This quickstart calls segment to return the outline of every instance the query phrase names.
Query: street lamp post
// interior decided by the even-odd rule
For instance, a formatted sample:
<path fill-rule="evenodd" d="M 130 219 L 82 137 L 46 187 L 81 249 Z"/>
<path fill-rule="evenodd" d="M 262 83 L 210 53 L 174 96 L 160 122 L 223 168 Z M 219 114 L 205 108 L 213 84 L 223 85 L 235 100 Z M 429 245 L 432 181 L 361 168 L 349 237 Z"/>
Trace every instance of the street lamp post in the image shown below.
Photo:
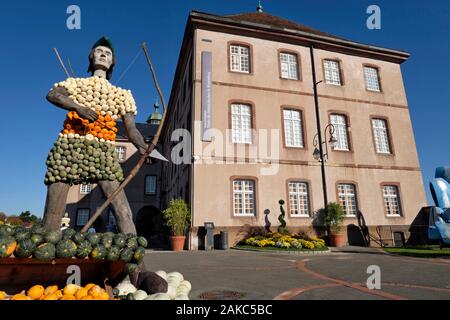
<path fill-rule="evenodd" d="M 318 85 L 324 81 L 317 81 L 316 74 L 314 54 L 314 47 L 315 46 L 311 45 L 310 50 L 311 61 L 313 82 L 314 96 L 316 117 L 317 133 L 314 138 L 313 142 L 315 149 L 313 155 L 315 160 L 320 161 L 321 165 L 324 207 L 325 211 L 328 203 L 327 187 L 325 167 L 325 163 L 328 158 L 328 143 L 333 149 L 337 141 L 334 135 L 335 127 L 331 124 L 327 125 L 324 131 L 324 135 L 325 139 L 322 139 L 322 133 L 320 117 L 319 102 L 317 88 Z M 327 132 L 329 133 L 331 139 L 327 142 Z M 324 148 L 325 146 L 326 153 L 324 153 Z"/>
<path fill-rule="evenodd" d="M 334 135 L 335 131 L 335 127 L 331 124 L 329 124 L 325 127 L 323 135 L 324 139 L 325 140 L 321 140 L 322 136 L 320 131 L 315 135 L 313 140 L 313 144 L 315 148 L 313 154 L 314 159 L 320 162 L 321 164 L 322 178 L 323 190 L 324 204 L 324 208 L 328 204 L 327 187 L 325 167 L 325 164 L 328 159 L 328 144 L 332 148 L 336 147 L 337 140 Z M 328 141 L 327 137 L 327 132 L 330 137 Z"/>
<path fill-rule="evenodd" d="M 332 149 L 333 148 L 334 148 L 338 142 L 334 135 L 335 131 L 335 128 L 333 124 L 329 124 L 325 127 L 324 132 L 324 141 L 320 141 L 319 138 L 319 134 L 314 135 L 313 144 L 315 148 L 313 154 L 314 159 L 321 162 L 326 162 L 328 159 L 328 143 Z M 324 147 L 321 148 L 322 152 L 317 148 L 321 143 Z M 330 138 L 327 142 L 327 133 L 329 134 Z"/>

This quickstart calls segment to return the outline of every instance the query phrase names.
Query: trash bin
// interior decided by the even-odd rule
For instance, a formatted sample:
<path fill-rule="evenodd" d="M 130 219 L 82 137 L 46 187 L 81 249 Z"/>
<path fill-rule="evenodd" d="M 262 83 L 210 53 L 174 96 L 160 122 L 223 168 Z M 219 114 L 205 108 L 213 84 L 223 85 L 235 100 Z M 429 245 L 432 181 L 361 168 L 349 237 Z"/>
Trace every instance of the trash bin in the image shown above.
<path fill-rule="evenodd" d="M 205 249 L 206 251 L 213 250 L 214 248 L 214 229 L 215 227 L 213 222 L 207 222 L 203 224 L 206 230 L 206 234 Z"/>
<path fill-rule="evenodd" d="M 227 250 L 229 249 L 228 240 L 228 232 L 226 231 L 222 231 L 220 232 L 221 244 L 221 249 L 223 250 Z"/>

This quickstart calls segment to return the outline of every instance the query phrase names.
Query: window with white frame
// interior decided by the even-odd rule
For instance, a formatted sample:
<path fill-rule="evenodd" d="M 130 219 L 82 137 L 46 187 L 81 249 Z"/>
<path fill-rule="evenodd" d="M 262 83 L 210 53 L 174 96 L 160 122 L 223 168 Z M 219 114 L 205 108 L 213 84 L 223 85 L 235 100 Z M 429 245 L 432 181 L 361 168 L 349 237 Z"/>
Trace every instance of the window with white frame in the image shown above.
<path fill-rule="evenodd" d="M 340 69 L 340 65 L 339 61 L 331 60 L 324 60 L 323 63 L 324 72 L 325 76 L 325 83 L 339 86 L 342 85 Z"/>
<path fill-rule="evenodd" d="M 377 68 L 365 66 L 364 68 L 364 72 L 366 85 L 367 90 L 371 91 L 380 92 L 381 90 L 380 86 L 379 73 Z"/>
<path fill-rule="evenodd" d="M 383 186 L 383 195 L 386 215 L 389 216 L 401 216 L 400 198 L 399 195 L 398 187 L 393 185 L 387 185 Z"/>
<path fill-rule="evenodd" d="M 357 213 L 357 206 L 356 189 L 355 185 L 351 184 L 338 184 L 338 194 L 339 202 L 343 208 L 346 216 L 349 217 L 355 217 Z"/>
<path fill-rule="evenodd" d="M 372 124 L 375 143 L 376 151 L 377 153 L 386 154 L 391 154 L 391 150 L 389 140 L 389 136 L 388 132 L 387 121 L 383 119 L 372 119 Z"/>
<path fill-rule="evenodd" d="M 285 139 L 285 143 L 287 147 L 295 147 L 302 148 L 304 147 L 303 134 L 303 127 L 301 111 L 296 110 L 284 109 L 283 112 L 284 121 Z"/>
<path fill-rule="evenodd" d="M 310 217 L 309 202 L 309 191 L 308 184 L 304 182 L 288 182 L 289 196 L 289 201 L 290 215 L 294 217 Z"/>
<path fill-rule="evenodd" d="M 92 185 L 90 184 L 81 184 L 80 187 L 80 194 L 90 194 L 92 191 Z"/>
<path fill-rule="evenodd" d="M 145 176 L 145 194 L 150 195 L 152 195 L 156 194 L 156 177 L 155 175 Z"/>
<path fill-rule="evenodd" d="M 232 107 L 232 143 L 238 143 L 251 144 L 253 139 L 252 138 L 252 121 L 251 106 L 243 104 L 232 104 L 231 109 Z"/>
<path fill-rule="evenodd" d="M 281 78 L 285 79 L 298 80 L 298 59 L 296 54 L 290 53 L 282 53 L 284 52 L 280 53 L 280 60 Z"/>
<path fill-rule="evenodd" d="M 121 162 L 125 161 L 126 155 L 126 147 L 122 146 L 116 146 L 115 149 L 115 151 L 117 155 L 119 161 Z"/>
<path fill-rule="evenodd" d="M 233 180 L 233 212 L 235 216 L 255 216 L 256 212 L 255 207 L 255 182 L 252 180 Z"/>
<path fill-rule="evenodd" d="M 232 71 L 246 73 L 250 73 L 250 51 L 249 47 L 240 45 L 230 45 L 230 70 Z"/>
<path fill-rule="evenodd" d="M 347 119 L 345 115 L 339 114 L 333 114 L 331 115 L 330 116 L 330 122 L 334 127 L 334 137 L 335 137 L 337 141 L 334 147 L 334 150 L 343 151 L 348 151 L 350 150 L 349 146 L 348 131 Z"/>
<path fill-rule="evenodd" d="M 77 212 L 77 220 L 76 222 L 77 226 L 84 226 L 89 221 L 90 215 L 90 210 L 88 209 L 78 209 Z"/>

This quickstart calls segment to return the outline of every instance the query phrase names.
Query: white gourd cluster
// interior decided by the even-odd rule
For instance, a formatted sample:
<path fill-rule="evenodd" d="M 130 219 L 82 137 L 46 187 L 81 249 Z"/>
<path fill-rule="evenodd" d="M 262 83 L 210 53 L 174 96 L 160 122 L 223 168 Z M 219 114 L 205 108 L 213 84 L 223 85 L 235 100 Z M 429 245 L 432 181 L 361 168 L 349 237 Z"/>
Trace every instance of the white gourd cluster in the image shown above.
<path fill-rule="evenodd" d="M 119 296 L 126 296 L 132 293 L 134 300 L 189 300 L 189 294 L 192 290 L 192 286 L 190 282 L 184 279 L 183 275 L 178 272 L 173 272 L 167 273 L 161 270 L 156 272 L 160 277 L 167 281 L 168 285 L 168 291 L 165 293 L 160 293 L 148 295 L 144 290 L 139 290 L 130 283 L 130 280 L 127 279 L 121 282 L 116 288 L 119 292 Z"/>
<path fill-rule="evenodd" d="M 135 101 L 130 90 L 126 90 L 112 85 L 108 80 L 95 76 L 87 78 L 69 78 L 64 81 L 53 85 L 56 87 L 63 87 L 68 91 L 70 99 L 76 103 L 91 109 L 104 116 L 108 114 L 115 120 L 127 113 L 132 113 L 137 116 L 137 109 Z"/>

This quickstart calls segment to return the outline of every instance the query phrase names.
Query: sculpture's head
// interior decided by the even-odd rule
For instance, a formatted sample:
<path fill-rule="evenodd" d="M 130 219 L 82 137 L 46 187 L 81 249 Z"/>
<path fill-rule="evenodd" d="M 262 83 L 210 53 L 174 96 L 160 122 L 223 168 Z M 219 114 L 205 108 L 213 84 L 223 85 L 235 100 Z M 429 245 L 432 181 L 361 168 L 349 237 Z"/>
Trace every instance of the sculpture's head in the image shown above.
<path fill-rule="evenodd" d="M 88 73 L 93 74 L 96 70 L 100 69 L 106 71 L 106 76 L 109 81 L 112 76 L 113 69 L 115 65 L 115 57 L 114 48 L 110 39 L 106 37 L 102 37 L 94 44 L 90 52 L 89 57 L 89 64 Z"/>

